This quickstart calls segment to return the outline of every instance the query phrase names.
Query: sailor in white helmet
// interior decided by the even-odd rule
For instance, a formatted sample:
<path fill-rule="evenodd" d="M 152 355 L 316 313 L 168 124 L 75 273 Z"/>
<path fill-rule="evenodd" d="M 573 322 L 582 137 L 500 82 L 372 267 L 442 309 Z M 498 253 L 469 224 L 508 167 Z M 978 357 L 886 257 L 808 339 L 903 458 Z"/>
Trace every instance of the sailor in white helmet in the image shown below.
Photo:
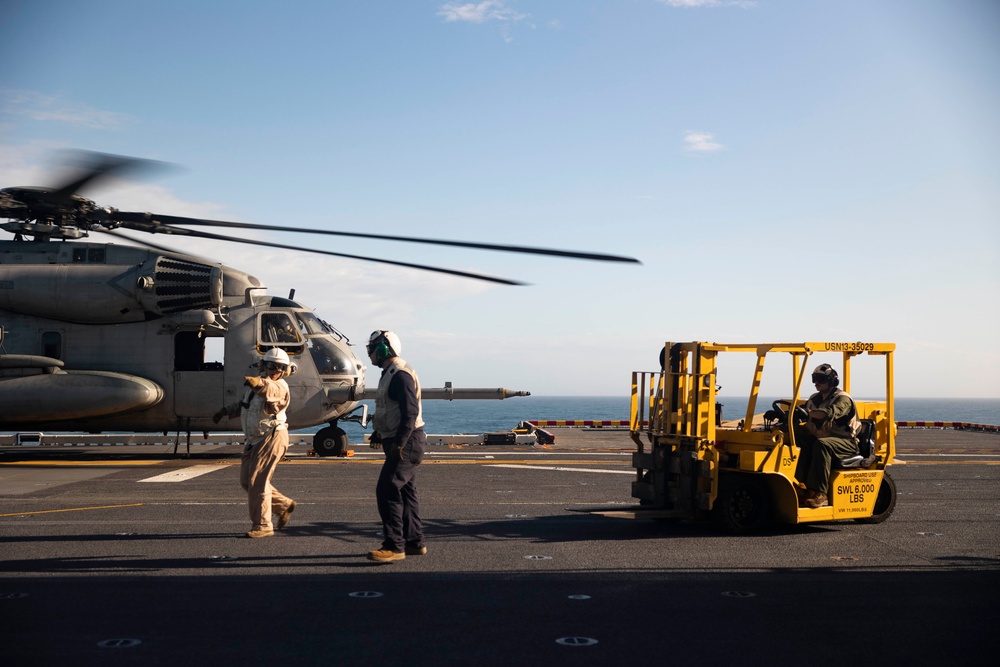
<path fill-rule="evenodd" d="M 283 495 L 271 485 L 271 479 L 279 461 L 283 458 L 288 446 L 288 437 L 286 412 L 290 402 L 290 392 L 285 379 L 297 369 L 284 350 L 275 347 L 268 350 L 259 364 L 260 375 L 245 377 L 246 391 L 242 399 L 219 410 L 212 418 L 216 424 L 224 417 L 231 418 L 240 416 L 246 440 L 241 463 L 240 484 L 247 493 L 250 517 L 253 526 L 246 536 L 252 538 L 268 537 L 275 533 L 270 520 L 272 514 L 277 515 L 277 529 L 284 528 L 296 506 L 295 501 Z"/>
<path fill-rule="evenodd" d="M 426 555 L 415 478 L 416 470 L 424 455 L 427 440 L 423 427 L 420 382 L 415 371 L 400 357 L 401 343 L 394 332 L 386 330 L 377 330 L 371 334 L 367 347 L 370 360 L 383 371 L 377 388 L 371 447 L 384 450 L 385 459 L 376 487 L 377 506 L 383 525 L 383 542 L 381 548 L 369 552 L 368 559 L 383 563 L 403 560 L 408 555 Z"/>

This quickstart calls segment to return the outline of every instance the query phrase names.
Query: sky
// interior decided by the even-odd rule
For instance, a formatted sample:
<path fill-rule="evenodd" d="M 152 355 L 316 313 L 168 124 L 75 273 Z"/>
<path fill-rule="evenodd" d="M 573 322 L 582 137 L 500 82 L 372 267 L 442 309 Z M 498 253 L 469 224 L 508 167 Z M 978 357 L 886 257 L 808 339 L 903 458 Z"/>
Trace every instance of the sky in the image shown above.
<path fill-rule="evenodd" d="M 628 395 L 633 370 L 654 370 L 664 341 L 770 342 L 857 341 L 895 342 L 895 394 L 910 397 L 1000 397 L 1000 63 L 1000 3 L 987 0 L 546 0 L 328 2 L 65 0 L 4 0 L 0 36 L 0 187 L 54 184 L 59 174 L 59 150 L 81 149 L 153 159 L 174 165 L 139 181 L 108 181 L 82 194 L 113 208 L 255 223 L 573 249 L 633 256 L 643 263 L 623 265 L 362 240 L 246 232 L 248 238 L 504 276 L 532 284 L 508 287 L 385 265 L 256 246 L 170 239 L 170 245 L 248 271 L 282 297 L 290 291 L 359 346 L 374 328 L 393 329 L 425 386 L 504 387 L 545 395 Z M 721 394 L 742 394 L 748 364 L 739 360 L 720 377 Z"/>

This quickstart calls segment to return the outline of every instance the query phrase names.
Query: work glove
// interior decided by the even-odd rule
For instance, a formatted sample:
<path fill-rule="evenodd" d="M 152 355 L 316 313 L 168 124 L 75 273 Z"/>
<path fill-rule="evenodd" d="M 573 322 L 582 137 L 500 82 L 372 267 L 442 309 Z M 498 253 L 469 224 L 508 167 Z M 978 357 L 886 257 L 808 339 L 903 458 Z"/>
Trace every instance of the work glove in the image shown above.
<path fill-rule="evenodd" d="M 369 445 L 371 449 L 376 450 L 382 450 L 382 443 L 381 438 L 378 432 L 373 432 L 369 440 Z"/>
<path fill-rule="evenodd" d="M 216 412 L 212 417 L 213 423 L 219 423 L 223 417 L 227 416 L 227 412 L 225 408 L 223 408 Z"/>
<path fill-rule="evenodd" d="M 255 390 L 259 389 L 263 384 L 262 378 L 258 376 L 245 376 L 245 385 Z"/>

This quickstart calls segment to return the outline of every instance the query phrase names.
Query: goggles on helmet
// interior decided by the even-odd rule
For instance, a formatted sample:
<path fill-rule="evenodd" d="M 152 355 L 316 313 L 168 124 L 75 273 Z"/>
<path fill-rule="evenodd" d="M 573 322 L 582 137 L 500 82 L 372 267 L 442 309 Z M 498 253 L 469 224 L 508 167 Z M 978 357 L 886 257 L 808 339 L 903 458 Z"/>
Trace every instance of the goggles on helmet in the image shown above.
<path fill-rule="evenodd" d="M 367 344 L 367 351 L 370 355 L 374 351 L 377 346 L 382 345 L 392 346 L 391 345 L 385 334 L 386 330 L 378 330 L 371 335 Z"/>

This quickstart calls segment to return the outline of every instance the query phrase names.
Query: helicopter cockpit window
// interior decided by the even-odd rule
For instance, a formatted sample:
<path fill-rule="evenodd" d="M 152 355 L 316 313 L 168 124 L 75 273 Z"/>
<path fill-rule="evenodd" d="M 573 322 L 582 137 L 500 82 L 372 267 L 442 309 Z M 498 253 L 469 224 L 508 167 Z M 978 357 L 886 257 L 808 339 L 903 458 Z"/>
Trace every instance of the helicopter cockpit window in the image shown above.
<path fill-rule="evenodd" d="M 328 332 L 319 319 L 313 313 L 307 312 L 296 313 L 302 332 L 308 335 L 324 334 Z"/>
<path fill-rule="evenodd" d="M 279 347 L 290 353 L 298 353 L 302 352 L 303 339 L 297 327 L 287 312 L 279 313 L 265 313 L 260 315 L 259 322 L 260 326 L 259 333 L 259 340 L 261 348 Z"/>
<path fill-rule="evenodd" d="M 323 337 L 314 337 L 307 339 L 307 346 L 319 373 L 321 376 L 332 375 L 355 374 L 354 362 L 346 352 L 338 347 L 333 341 Z"/>

